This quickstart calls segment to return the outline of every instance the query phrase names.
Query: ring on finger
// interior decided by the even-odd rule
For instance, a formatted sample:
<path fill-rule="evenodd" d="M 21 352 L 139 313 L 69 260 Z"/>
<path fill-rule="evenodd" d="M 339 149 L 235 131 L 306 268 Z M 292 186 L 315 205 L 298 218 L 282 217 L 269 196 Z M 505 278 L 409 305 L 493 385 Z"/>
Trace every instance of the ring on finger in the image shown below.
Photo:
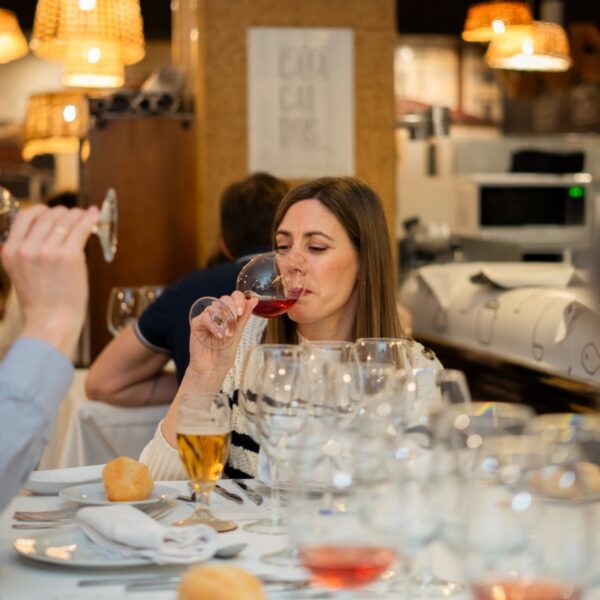
<path fill-rule="evenodd" d="M 63 240 L 67 237 L 69 230 L 68 228 L 61 225 L 56 225 L 58 226 L 55 226 L 53 231 L 56 236 L 61 238 Z"/>

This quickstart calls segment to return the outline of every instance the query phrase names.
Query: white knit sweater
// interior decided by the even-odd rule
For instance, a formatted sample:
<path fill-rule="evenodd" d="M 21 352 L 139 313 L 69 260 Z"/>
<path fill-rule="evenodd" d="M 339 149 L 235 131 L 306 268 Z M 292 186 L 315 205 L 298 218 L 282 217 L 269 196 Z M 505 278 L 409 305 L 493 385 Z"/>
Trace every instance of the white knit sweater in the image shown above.
<path fill-rule="evenodd" d="M 181 464 L 177 449 L 172 447 L 164 437 L 161 430 L 162 420 L 158 426 L 153 438 L 142 451 L 140 461 L 147 464 L 154 479 L 159 480 L 184 480 L 188 478 Z M 253 347 L 260 344 L 263 332 L 266 326 L 266 319 L 252 316 L 249 320 L 241 337 L 237 350 L 234 364 L 227 374 L 222 386 L 222 391 L 231 398 L 235 390 L 239 388 L 243 361 L 246 354 Z M 257 454 L 238 446 L 231 445 L 228 462 L 233 467 L 249 474 L 255 474 L 257 469 Z M 249 435 L 244 426 L 244 421 L 236 403 L 232 411 L 232 430 Z"/>
<path fill-rule="evenodd" d="M 158 426 L 153 438 L 142 451 L 140 461 L 147 464 L 154 479 L 159 480 L 184 480 L 188 478 L 181 465 L 177 449 L 172 447 L 163 436 L 161 429 L 162 421 Z M 242 367 L 245 355 L 253 347 L 260 344 L 263 332 L 266 326 L 266 319 L 252 316 L 247 323 L 239 343 L 233 367 L 228 371 L 222 386 L 222 391 L 232 398 L 235 390 L 239 389 Z M 238 446 L 231 445 L 228 462 L 234 468 L 254 476 L 257 474 L 258 454 Z M 428 367 L 443 368 L 438 359 L 418 342 L 414 342 L 413 359 L 415 368 Z M 236 403 L 232 410 L 232 431 L 249 435 L 244 426 L 244 421 Z"/>

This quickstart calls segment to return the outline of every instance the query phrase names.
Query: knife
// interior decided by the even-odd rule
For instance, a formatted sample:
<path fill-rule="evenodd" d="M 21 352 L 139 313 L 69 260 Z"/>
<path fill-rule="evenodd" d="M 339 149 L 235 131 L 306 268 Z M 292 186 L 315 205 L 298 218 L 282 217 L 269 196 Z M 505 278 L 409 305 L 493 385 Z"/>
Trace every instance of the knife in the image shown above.
<path fill-rule="evenodd" d="M 244 502 L 242 497 L 235 493 L 229 491 L 217 484 L 213 489 L 214 492 L 226 498 L 239 504 L 243 504 Z M 196 498 L 196 493 L 192 492 L 189 496 L 181 495 L 177 496 L 177 499 L 182 501 L 194 503 Z"/>
<path fill-rule="evenodd" d="M 238 486 L 242 490 L 248 498 L 258 506 L 260 506 L 263 502 L 263 498 L 260 494 L 248 487 L 246 483 L 242 481 L 236 480 L 232 480 L 234 484 Z"/>
<path fill-rule="evenodd" d="M 237 494 L 229 491 L 220 485 L 218 483 L 214 488 L 214 492 L 215 492 L 223 497 L 228 499 L 239 504 L 243 504 L 244 502 L 243 498 Z"/>

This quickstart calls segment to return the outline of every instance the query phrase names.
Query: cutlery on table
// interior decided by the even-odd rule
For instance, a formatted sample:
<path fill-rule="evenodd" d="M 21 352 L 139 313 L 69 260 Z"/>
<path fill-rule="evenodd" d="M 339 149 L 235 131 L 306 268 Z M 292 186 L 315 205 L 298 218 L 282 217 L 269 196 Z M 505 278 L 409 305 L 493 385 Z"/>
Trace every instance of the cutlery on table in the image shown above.
<path fill-rule="evenodd" d="M 79 580 L 77 586 L 82 587 L 134 586 L 139 590 L 144 586 L 174 586 L 178 584 L 180 580 L 180 575 L 160 575 L 158 576 L 142 577 L 131 576 L 104 578 L 96 578 Z M 256 575 L 265 586 L 289 586 L 295 589 L 301 589 L 310 585 L 310 580 L 306 579 L 289 579 L 274 577 L 270 575 Z M 229 546 L 217 550 L 216 557 L 222 552 L 226 550 L 229 554 Z M 246 544 L 236 544 L 236 546 L 244 545 Z"/>
<path fill-rule="evenodd" d="M 239 504 L 243 504 L 244 502 L 242 497 L 235 493 L 227 490 L 223 487 L 217 484 L 213 489 L 213 491 L 221 496 Z M 195 492 L 192 492 L 190 496 L 181 495 L 177 496 L 177 499 L 187 502 L 195 502 Z"/>
<path fill-rule="evenodd" d="M 248 498 L 258 506 L 260 506 L 263 502 L 263 496 L 254 490 L 249 487 L 244 481 L 240 480 L 232 480 L 234 484 L 238 486 L 244 493 Z"/>
<path fill-rule="evenodd" d="M 45 529 L 74 524 L 76 520 L 77 511 L 82 507 L 75 508 L 64 509 L 53 511 L 44 511 L 32 512 L 18 511 L 13 514 L 13 519 L 19 522 L 11 524 L 13 529 Z M 157 521 L 171 512 L 174 507 L 169 503 L 160 502 L 150 507 L 138 507 L 138 508 Z"/>

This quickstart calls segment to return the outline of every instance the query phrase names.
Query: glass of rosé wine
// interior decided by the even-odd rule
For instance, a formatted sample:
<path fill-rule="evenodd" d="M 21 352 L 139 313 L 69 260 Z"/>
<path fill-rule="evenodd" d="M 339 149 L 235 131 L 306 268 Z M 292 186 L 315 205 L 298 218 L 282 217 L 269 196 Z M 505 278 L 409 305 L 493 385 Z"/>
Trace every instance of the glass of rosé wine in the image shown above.
<path fill-rule="evenodd" d="M 542 435 L 523 434 L 486 438 L 479 448 L 470 483 L 465 490 L 465 514 L 460 556 L 465 576 L 475 600 L 493 600 L 499 598 L 507 600 L 581 600 L 590 581 L 596 558 L 593 546 L 595 533 L 594 514 L 598 497 L 590 494 L 585 449 L 576 439 L 565 443 L 550 440 Z"/>
<path fill-rule="evenodd" d="M 350 424 L 325 420 L 322 428 L 314 427 L 314 423 L 309 423 L 304 435 L 306 445 L 291 463 L 295 477 L 289 504 L 289 533 L 292 544 L 297 548 L 301 565 L 311 573 L 315 584 L 338 591 L 340 598 L 362 597 L 360 591 L 381 578 L 397 560 L 399 528 L 402 522 L 397 516 L 402 504 L 401 488 L 397 483 L 385 434 L 366 419 L 358 417 Z"/>
<path fill-rule="evenodd" d="M 258 255 L 248 262 L 239 273 L 236 284 L 236 289 L 244 294 L 247 298 L 256 297 L 258 302 L 253 311 L 256 316 L 270 318 L 277 317 L 289 311 L 303 294 L 307 269 L 307 263 L 301 255 L 287 252 L 283 253 L 275 251 Z M 208 318 L 207 327 L 199 328 L 191 327 L 202 344 L 215 348 L 225 348 L 230 344 L 235 333 L 237 319 L 225 303 L 215 297 L 202 297 L 195 301 L 190 310 L 189 317 L 190 323 L 201 315 Z"/>

